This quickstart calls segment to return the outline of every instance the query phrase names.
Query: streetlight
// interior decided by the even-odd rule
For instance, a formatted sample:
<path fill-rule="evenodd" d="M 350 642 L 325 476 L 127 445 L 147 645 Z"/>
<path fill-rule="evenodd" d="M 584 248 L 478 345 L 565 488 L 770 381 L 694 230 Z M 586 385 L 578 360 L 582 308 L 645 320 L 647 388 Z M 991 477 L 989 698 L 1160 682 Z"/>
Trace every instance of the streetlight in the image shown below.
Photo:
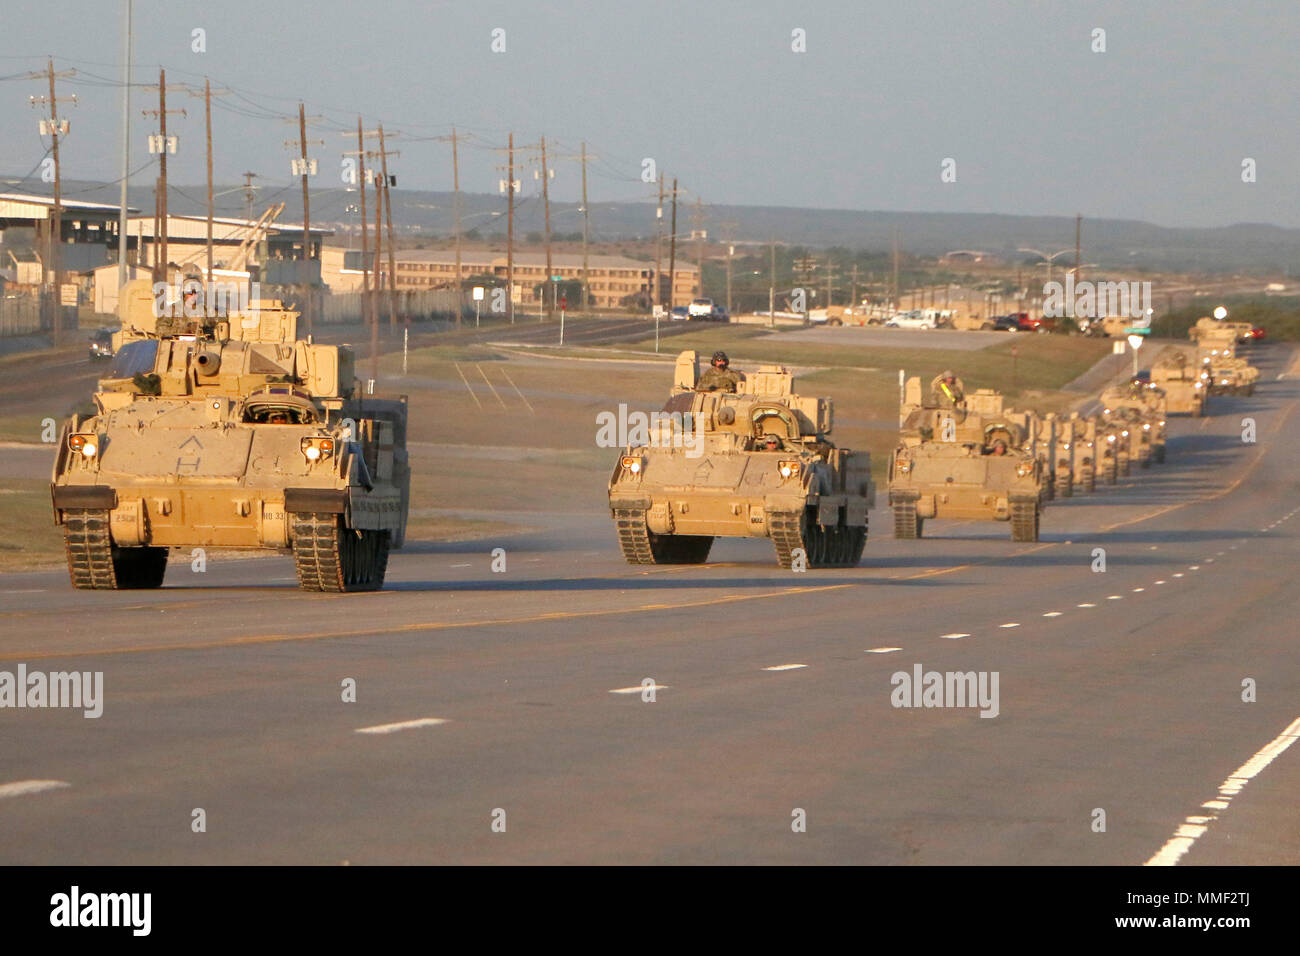
<path fill-rule="evenodd" d="M 1047 269 L 1047 282 L 1051 283 L 1051 274 L 1052 264 L 1057 257 L 1073 252 L 1073 249 L 1066 249 L 1053 253 L 1049 254 L 1033 248 L 1021 247 L 1016 251 L 1032 253 L 1037 255 L 1046 261 Z"/>

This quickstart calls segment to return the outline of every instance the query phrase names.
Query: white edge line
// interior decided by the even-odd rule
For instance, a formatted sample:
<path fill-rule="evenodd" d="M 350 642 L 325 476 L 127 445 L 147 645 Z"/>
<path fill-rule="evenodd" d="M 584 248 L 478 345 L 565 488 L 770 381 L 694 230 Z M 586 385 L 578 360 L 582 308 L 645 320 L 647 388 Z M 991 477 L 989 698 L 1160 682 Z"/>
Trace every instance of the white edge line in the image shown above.
<path fill-rule="evenodd" d="M 799 663 L 794 663 L 790 664 L 775 665 L 762 668 L 765 671 L 773 672 L 780 671 L 786 671 L 805 668 L 809 665 Z"/>
<path fill-rule="evenodd" d="M 69 783 L 57 780 L 25 780 L 6 784 L 0 784 L 0 799 L 20 796 L 69 787 Z"/>
<path fill-rule="evenodd" d="M 1291 724 L 1228 777 L 1219 788 L 1220 800 L 1207 802 L 1203 807 L 1213 804 L 1226 809 L 1228 801 L 1243 789 L 1250 780 L 1257 776 L 1272 762 L 1300 738 L 1300 718 L 1296 718 Z M 1189 816 L 1165 845 L 1143 865 L 1150 866 L 1173 866 L 1208 829 L 1208 823 L 1203 824 L 1198 822 L 1208 818 L 1198 815 Z"/>
<path fill-rule="evenodd" d="M 609 690 L 610 694 L 638 694 L 645 690 L 652 689 L 656 691 L 665 689 L 669 689 L 669 685 L 655 684 L 644 686 L 640 685 Z"/>
<path fill-rule="evenodd" d="M 446 720 L 442 718 L 422 718 L 355 729 L 355 733 L 370 734 L 386 734 L 404 730 L 446 724 Z"/>
<path fill-rule="evenodd" d="M 900 651 L 903 649 L 899 647 L 879 647 L 865 650 L 864 653 L 882 654 Z"/>

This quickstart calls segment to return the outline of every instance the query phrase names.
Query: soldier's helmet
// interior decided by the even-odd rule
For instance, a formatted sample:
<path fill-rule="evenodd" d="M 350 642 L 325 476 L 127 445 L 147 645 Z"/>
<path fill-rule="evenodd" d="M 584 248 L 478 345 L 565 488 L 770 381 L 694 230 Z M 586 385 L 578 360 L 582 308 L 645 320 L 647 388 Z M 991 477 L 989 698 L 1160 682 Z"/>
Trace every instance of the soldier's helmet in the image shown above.
<path fill-rule="evenodd" d="M 954 382 L 956 377 L 954 373 L 951 369 L 943 370 L 942 378 L 945 382 L 950 383 Z"/>
<path fill-rule="evenodd" d="M 722 369 L 726 369 L 729 364 L 729 359 L 724 351 L 719 350 L 714 353 L 711 360 L 712 366 Z"/>

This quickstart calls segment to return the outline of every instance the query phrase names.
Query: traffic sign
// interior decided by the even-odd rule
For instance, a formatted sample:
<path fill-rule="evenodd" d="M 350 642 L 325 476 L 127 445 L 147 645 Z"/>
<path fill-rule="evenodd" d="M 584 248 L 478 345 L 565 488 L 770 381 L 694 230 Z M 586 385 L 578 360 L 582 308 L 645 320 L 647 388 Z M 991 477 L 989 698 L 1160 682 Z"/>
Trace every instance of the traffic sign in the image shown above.
<path fill-rule="evenodd" d="M 1132 336 L 1133 335 L 1145 336 L 1150 334 L 1151 330 L 1149 327 L 1129 327 L 1124 330 L 1126 335 Z"/>

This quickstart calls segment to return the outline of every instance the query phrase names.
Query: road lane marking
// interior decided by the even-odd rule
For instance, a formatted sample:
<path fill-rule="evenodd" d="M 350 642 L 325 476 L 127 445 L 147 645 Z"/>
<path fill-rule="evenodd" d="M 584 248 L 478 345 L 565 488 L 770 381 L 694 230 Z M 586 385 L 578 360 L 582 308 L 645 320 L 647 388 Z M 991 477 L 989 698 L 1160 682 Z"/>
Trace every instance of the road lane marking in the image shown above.
<path fill-rule="evenodd" d="M 459 564 L 455 564 L 448 566 L 454 569 L 471 567 L 472 565 L 469 563 L 463 563 Z"/>
<path fill-rule="evenodd" d="M 1111 595 L 1106 599 L 1111 600 L 1122 600 L 1122 595 Z"/>
<path fill-rule="evenodd" d="M 1162 579 L 1163 580 L 1158 580 L 1154 582 L 1156 586 L 1157 585 L 1162 585 L 1168 582 L 1166 582 L 1166 581 Z"/>
<path fill-rule="evenodd" d="M 626 695 L 631 694 L 638 694 L 646 690 L 651 690 L 655 691 L 669 689 L 671 685 L 662 685 L 656 683 L 649 685 L 640 685 L 609 690 L 609 693 L 614 694 Z"/>
<path fill-rule="evenodd" d="M 1180 573 L 1175 573 L 1171 576 L 1175 578 L 1180 578 L 1184 577 L 1184 573 L 1178 572 Z"/>
<path fill-rule="evenodd" d="M 1214 809 L 1226 810 L 1231 799 L 1241 792 L 1248 783 L 1300 738 L 1300 718 L 1296 718 L 1275 738 L 1263 747 L 1224 781 L 1219 788 L 1219 799 L 1201 805 L 1207 809 L 1211 803 L 1218 805 Z M 1197 815 L 1187 817 L 1174 834 L 1144 865 L 1150 866 L 1173 866 L 1191 849 L 1196 840 L 1208 830 L 1209 823 L 1219 818 L 1217 813 L 1211 817 Z"/>
<path fill-rule="evenodd" d="M 0 593 L 13 595 L 20 594 L 25 594 L 46 593 L 47 589 L 18 589 L 16 590 L 10 590 L 0 591 Z"/>
<path fill-rule="evenodd" d="M 1050 611 L 1043 614 L 1042 616 L 1048 618 L 1052 618 L 1056 617 L 1061 616 L 1063 612 L 1057 611 Z"/>
<path fill-rule="evenodd" d="M 1096 603 L 1081 603 L 1075 606 L 1081 608 L 1092 608 L 1096 607 Z"/>
<path fill-rule="evenodd" d="M 446 723 L 446 719 L 438 718 L 421 718 L 355 729 L 355 733 L 368 734 L 387 734 L 409 729 L 441 725 Z"/>
<path fill-rule="evenodd" d="M 1015 628 L 1021 625 L 1017 622 L 1008 622 L 1000 625 L 1000 628 L 1005 629 Z"/>
<path fill-rule="evenodd" d="M 969 633 L 955 632 L 941 635 L 941 639 L 955 640 L 965 638 L 971 636 Z"/>
<path fill-rule="evenodd" d="M 1194 566 L 1189 566 L 1189 570 L 1195 571 L 1200 569 L 1200 565 L 1192 565 Z"/>
<path fill-rule="evenodd" d="M 899 647 L 877 647 L 879 648 L 866 649 L 865 653 L 882 654 L 900 651 L 903 649 Z"/>
<path fill-rule="evenodd" d="M 1132 593 L 1141 593 L 1145 591 L 1146 588 L 1138 587 L 1132 589 Z"/>
<path fill-rule="evenodd" d="M 806 668 L 808 665 L 800 663 L 793 663 L 791 664 L 775 665 L 762 668 L 764 671 L 775 672 L 792 670 Z"/>
<path fill-rule="evenodd" d="M 0 661 L 15 660 L 76 658 L 189 650 L 207 650 L 255 645 L 366 637 L 375 637 L 466 628 L 501 627 L 593 617 L 634 614 L 657 610 L 654 605 L 638 606 L 537 614 L 517 617 L 463 621 L 435 621 L 327 632 L 297 634 L 275 633 L 181 643 L 130 646 L 126 647 L 52 652 L 28 651 L 0 654 Z M 706 607 L 859 587 L 857 583 L 836 584 L 790 587 L 758 594 L 739 594 L 677 603 L 673 606 L 678 609 Z M 372 594 L 398 595 L 397 590 Z"/>
<path fill-rule="evenodd" d="M 27 795 L 57 789 L 67 788 L 71 785 L 65 781 L 53 780 L 43 780 L 33 779 L 4 784 L 0 784 L 0 799 Z"/>

